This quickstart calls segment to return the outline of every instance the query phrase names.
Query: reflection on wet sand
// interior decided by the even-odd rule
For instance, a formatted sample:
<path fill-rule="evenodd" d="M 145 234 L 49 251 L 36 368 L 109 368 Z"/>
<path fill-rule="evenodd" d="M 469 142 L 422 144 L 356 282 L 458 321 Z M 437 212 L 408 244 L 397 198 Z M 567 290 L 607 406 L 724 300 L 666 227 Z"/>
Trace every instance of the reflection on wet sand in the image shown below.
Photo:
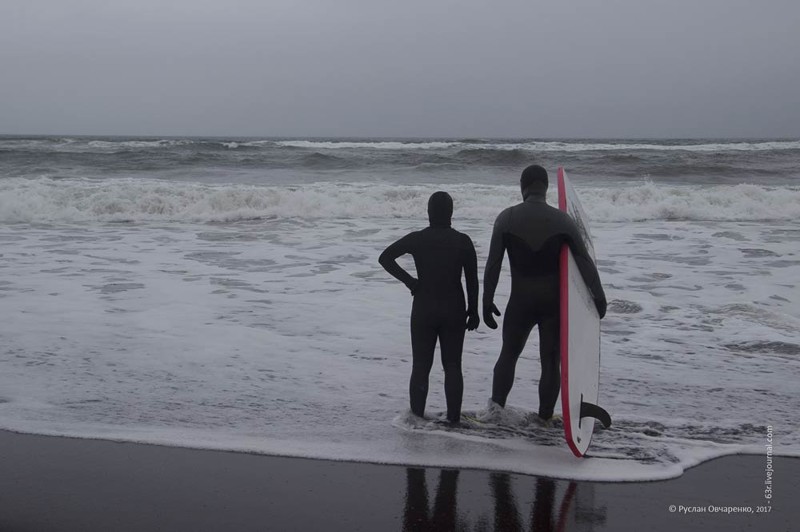
<path fill-rule="evenodd" d="M 459 470 L 441 470 L 433 510 L 429 512 L 429 502 L 425 470 L 418 468 L 407 468 L 407 488 L 405 501 L 404 522 L 403 530 L 407 531 L 426 530 L 464 530 L 463 523 L 457 523 L 457 485 Z"/>
<path fill-rule="evenodd" d="M 506 473 L 487 473 L 486 494 L 470 494 L 470 502 L 459 509 L 458 482 L 459 470 L 440 470 L 436 492 L 432 509 L 427 486 L 426 470 L 419 468 L 406 468 L 407 481 L 403 522 L 403 531 L 490 531 L 529 531 L 546 532 L 589 531 L 602 528 L 606 520 L 606 507 L 594 504 L 594 484 L 562 481 L 545 478 L 536 478 L 534 494 L 515 492 L 512 483 L 513 476 Z M 482 495 L 486 503 L 477 503 L 474 495 Z M 526 512 L 525 500 L 530 501 Z M 519 500 L 523 501 L 520 508 Z"/>

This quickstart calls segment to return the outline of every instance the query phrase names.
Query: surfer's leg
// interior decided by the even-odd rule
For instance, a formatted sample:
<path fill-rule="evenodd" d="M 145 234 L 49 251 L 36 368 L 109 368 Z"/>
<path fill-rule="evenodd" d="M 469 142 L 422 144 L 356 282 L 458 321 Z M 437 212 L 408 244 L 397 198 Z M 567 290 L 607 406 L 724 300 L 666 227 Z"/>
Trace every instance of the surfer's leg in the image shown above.
<path fill-rule="evenodd" d="M 421 468 L 412 468 L 410 467 L 406 469 L 406 477 L 407 481 L 404 514 L 403 530 L 417 530 L 428 526 L 429 518 L 429 499 L 427 487 L 425 469 Z"/>
<path fill-rule="evenodd" d="M 434 503 L 433 514 L 428 527 L 419 527 L 415 530 L 433 530 L 444 531 L 457 530 L 457 487 L 459 474 L 459 470 L 448 469 L 440 472 L 438 485 Z"/>
<path fill-rule="evenodd" d="M 428 379 L 432 367 L 437 336 L 437 332 L 431 323 L 415 305 L 411 317 L 411 331 L 413 363 L 409 387 L 411 411 L 419 417 L 424 417 L 424 412 L 428 390 Z"/>
<path fill-rule="evenodd" d="M 490 474 L 490 484 L 492 488 L 494 503 L 494 530 L 507 530 L 520 531 L 525 530 L 521 518 L 511 486 L 509 473 L 504 473 L 495 472 Z M 548 530 L 547 528 L 537 529 L 534 530 Z"/>
<path fill-rule="evenodd" d="M 539 417 L 546 420 L 552 417 L 560 389 L 560 346 L 559 342 L 560 328 L 559 316 L 555 315 L 539 320 L 540 356 L 542 373 L 539 383 Z"/>
<path fill-rule="evenodd" d="M 447 406 L 447 418 L 450 423 L 458 423 L 460 418 L 463 390 L 463 380 L 461 364 L 463 345 L 465 334 L 465 325 L 463 319 L 465 311 L 460 309 L 458 318 L 442 328 L 439 337 L 442 361 L 444 372 L 444 383 Z"/>
<path fill-rule="evenodd" d="M 556 485 L 552 479 L 539 477 L 536 482 L 535 498 L 532 506 L 531 525 L 531 530 L 553 530 L 554 523 L 553 512 L 555 505 Z M 561 511 L 564 510 L 562 501 L 561 507 Z M 575 484 L 571 482 L 571 486 Z"/>
<path fill-rule="evenodd" d="M 531 330 L 534 324 L 533 318 L 526 313 L 524 308 L 515 304 L 513 297 L 509 302 L 503 323 L 503 343 L 500 355 L 494 369 L 492 396 L 492 401 L 504 407 L 514 381 L 516 363 L 526 343 Z"/>

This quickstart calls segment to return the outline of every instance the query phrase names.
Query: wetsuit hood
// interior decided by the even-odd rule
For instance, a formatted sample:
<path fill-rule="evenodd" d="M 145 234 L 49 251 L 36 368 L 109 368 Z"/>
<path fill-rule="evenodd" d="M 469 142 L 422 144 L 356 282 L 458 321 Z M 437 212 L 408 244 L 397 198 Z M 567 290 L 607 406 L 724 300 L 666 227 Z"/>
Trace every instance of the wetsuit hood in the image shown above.
<path fill-rule="evenodd" d="M 452 197 L 447 193 L 442 191 L 438 191 L 431 195 L 428 204 L 428 215 L 431 226 L 450 227 L 453 210 L 453 202 Z"/>
<path fill-rule="evenodd" d="M 520 183 L 521 191 L 524 199 L 528 200 L 529 197 L 533 196 L 545 198 L 549 183 L 548 175 L 546 169 L 538 165 L 531 165 L 524 169 L 521 176 Z"/>

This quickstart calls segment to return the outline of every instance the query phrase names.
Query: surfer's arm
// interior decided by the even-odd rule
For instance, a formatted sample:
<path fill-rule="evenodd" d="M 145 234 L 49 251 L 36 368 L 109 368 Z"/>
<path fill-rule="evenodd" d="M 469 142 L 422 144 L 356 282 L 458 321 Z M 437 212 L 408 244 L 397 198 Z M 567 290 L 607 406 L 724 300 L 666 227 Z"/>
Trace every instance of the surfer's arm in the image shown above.
<path fill-rule="evenodd" d="M 496 288 L 498 283 L 505 251 L 505 245 L 503 237 L 506 228 L 505 219 L 506 210 L 500 214 L 495 222 L 491 239 L 490 244 L 489 252 L 484 273 L 484 282 L 483 303 L 484 307 L 493 303 Z"/>
<path fill-rule="evenodd" d="M 575 260 L 582 277 L 591 291 L 599 315 L 601 319 L 605 316 L 607 307 L 607 302 L 605 293 L 600 280 L 598 271 L 594 262 L 589 254 L 583 241 L 577 229 L 577 227 L 570 235 L 569 244 Z"/>
<path fill-rule="evenodd" d="M 410 233 L 387 247 L 381 254 L 378 260 L 381 266 L 390 274 L 408 287 L 413 294 L 419 281 L 413 277 L 399 265 L 396 261 L 398 257 L 411 252 L 412 247 L 415 240 L 415 233 Z"/>
<path fill-rule="evenodd" d="M 466 283 L 468 302 L 468 312 L 474 312 L 477 317 L 478 309 L 478 299 L 479 285 L 477 271 L 477 257 L 474 245 L 470 238 L 465 235 L 465 254 L 464 271 Z"/>

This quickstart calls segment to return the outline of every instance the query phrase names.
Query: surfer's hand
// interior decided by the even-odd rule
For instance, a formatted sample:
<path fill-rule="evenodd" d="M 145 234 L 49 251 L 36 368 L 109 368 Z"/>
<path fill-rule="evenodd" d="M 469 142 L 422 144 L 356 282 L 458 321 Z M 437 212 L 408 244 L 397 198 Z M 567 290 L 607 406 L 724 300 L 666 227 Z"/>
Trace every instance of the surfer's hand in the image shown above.
<path fill-rule="evenodd" d="M 467 320 L 466 325 L 467 330 L 471 331 L 477 329 L 480 323 L 479 315 L 477 311 L 472 309 L 468 309 L 466 316 Z"/>
<path fill-rule="evenodd" d="M 497 329 L 498 325 L 494 318 L 495 315 L 500 316 L 501 314 L 494 303 L 484 303 L 483 310 L 483 315 L 484 323 L 491 329 Z"/>
<path fill-rule="evenodd" d="M 414 296 L 419 283 L 418 279 L 412 278 L 412 280 L 406 285 L 407 287 L 410 291 L 412 296 Z"/>
<path fill-rule="evenodd" d="M 606 314 L 607 308 L 607 302 L 605 298 L 599 300 L 595 300 L 596 307 L 599 315 L 599 319 L 603 319 Z"/>

